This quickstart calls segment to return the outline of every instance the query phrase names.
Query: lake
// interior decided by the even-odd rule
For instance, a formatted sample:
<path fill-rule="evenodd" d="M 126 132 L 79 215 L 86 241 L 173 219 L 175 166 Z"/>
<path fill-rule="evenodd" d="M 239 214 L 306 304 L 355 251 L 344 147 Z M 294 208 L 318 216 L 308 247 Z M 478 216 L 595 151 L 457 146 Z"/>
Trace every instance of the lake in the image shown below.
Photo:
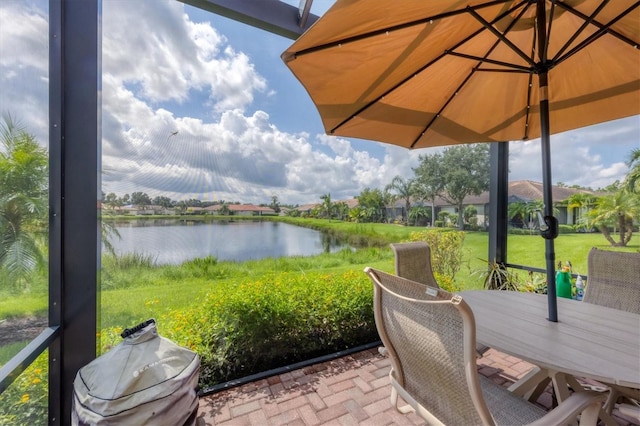
<path fill-rule="evenodd" d="M 187 260 L 212 256 L 219 260 L 242 261 L 256 259 L 296 256 L 306 256 L 338 251 L 349 246 L 335 237 L 319 231 L 279 222 L 263 221 L 217 221 L 211 222 L 158 219 L 117 222 L 116 228 L 121 238 L 112 235 L 110 240 L 117 254 L 136 253 L 152 257 L 157 264 L 179 264 Z"/>

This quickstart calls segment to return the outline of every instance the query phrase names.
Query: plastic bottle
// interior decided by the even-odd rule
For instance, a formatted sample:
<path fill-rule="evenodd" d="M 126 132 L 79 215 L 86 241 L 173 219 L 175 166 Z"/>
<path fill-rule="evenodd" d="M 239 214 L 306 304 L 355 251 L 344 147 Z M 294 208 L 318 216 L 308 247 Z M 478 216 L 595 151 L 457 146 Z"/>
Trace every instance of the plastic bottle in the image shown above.
<path fill-rule="evenodd" d="M 565 271 L 559 270 L 556 275 L 556 287 L 557 297 L 569 298 L 570 300 L 572 297 L 570 273 Z"/>
<path fill-rule="evenodd" d="M 579 274 L 578 276 L 575 283 L 576 289 L 576 300 L 581 301 L 583 300 L 584 292 L 584 283 L 581 276 Z"/>

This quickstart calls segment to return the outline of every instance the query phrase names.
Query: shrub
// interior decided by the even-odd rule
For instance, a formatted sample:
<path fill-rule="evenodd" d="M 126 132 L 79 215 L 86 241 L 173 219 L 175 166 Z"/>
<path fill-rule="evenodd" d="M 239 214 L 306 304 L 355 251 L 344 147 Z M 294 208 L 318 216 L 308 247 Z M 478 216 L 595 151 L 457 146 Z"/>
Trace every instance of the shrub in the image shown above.
<path fill-rule="evenodd" d="M 434 272 L 434 276 L 439 286 L 444 290 L 453 293 L 460 291 L 461 289 L 460 285 L 454 283 L 450 277 Z"/>
<path fill-rule="evenodd" d="M 529 235 L 532 233 L 527 229 L 521 228 L 509 227 L 507 232 L 509 233 L 507 234 L 520 235 Z"/>
<path fill-rule="evenodd" d="M 560 234 L 564 234 L 575 233 L 576 231 L 576 229 L 574 225 L 559 224 L 559 232 Z"/>
<path fill-rule="evenodd" d="M 461 266 L 461 262 L 465 232 L 450 230 L 443 231 L 439 230 L 428 230 L 426 231 L 410 233 L 409 241 L 424 241 L 428 243 L 431 249 L 431 258 L 433 271 L 441 276 L 449 278 L 452 283 Z"/>
<path fill-rule="evenodd" d="M 465 231 L 480 231 L 481 228 L 480 227 L 477 223 L 473 223 L 469 224 L 464 224 L 463 226 Z"/>
<path fill-rule="evenodd" d="M 44 351 L 4 392 L 0 393 L 0 425 L 46 425 L 48 421 L 48 351 Z"/>
<path fill-rule="evenodd" d="M 249 282 L 236 286 L 221 286 L 213 291 L 203 303 L 188 313 L 172 312 L 163 320 L 171 332 L 166 337 L 195 350 L 201 355 L 202 363 L 200 377 L 202 386 L 209 386 L 234 379 L 378 340 L 373 316 L 372 285 L 367 276 L 361 272 L 350 271 L 343 274 L 299 274 L 285 273 L 266 275 L 262 280 Z"/>

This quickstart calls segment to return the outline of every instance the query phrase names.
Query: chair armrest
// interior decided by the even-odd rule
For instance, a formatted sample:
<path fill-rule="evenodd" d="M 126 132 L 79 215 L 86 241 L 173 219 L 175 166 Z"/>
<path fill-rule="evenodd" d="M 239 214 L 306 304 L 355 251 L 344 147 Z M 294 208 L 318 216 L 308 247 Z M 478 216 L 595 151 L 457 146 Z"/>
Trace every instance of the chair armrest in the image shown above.
<path fill-rule="evenodd" d="M 575 392 L 568 398 L 542 418 L 530 424 L 529 426 L 547 426 L 551 424 L 556 425 L 564 425 L 575 421 L 576 417 L 582 413 L 580 421 L 580 425 L 596 425 L 598 421 L 598 414 L 608 395 L 596 392 Z"/>

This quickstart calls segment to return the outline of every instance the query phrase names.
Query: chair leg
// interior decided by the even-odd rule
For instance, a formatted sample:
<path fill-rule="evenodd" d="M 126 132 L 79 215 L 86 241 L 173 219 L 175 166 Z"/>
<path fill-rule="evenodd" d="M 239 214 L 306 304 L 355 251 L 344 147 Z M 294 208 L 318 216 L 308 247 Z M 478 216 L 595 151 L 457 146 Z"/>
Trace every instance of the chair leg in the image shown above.
<path fill-rule="evenodd" d="M 395 387 L 392 386 L 390 399 L 392 406 L 394 406 L 400 413 L 405 414 L 415 411 L 412 407 L 408 404 L 401 406 L 398 403 L 398 393 Z"/>
<path fill-rule="evenodd" d="M 604 404 L 603 409 L 609 414 L 611 414 L 615 406 L 619 396 L 620 396 L 619 392 L 613 388 L 610 388 L 608 397 Z"/>
<path fill-rule="evenodd" d="M 598 424 L 599 419 L 601 411 L 601 407 L 598 405 L 590 405 L 581 413 L 580 418 L 580 425 L 594 425 Z M 604 423 L 607 424 L 609 423 Z"/>

